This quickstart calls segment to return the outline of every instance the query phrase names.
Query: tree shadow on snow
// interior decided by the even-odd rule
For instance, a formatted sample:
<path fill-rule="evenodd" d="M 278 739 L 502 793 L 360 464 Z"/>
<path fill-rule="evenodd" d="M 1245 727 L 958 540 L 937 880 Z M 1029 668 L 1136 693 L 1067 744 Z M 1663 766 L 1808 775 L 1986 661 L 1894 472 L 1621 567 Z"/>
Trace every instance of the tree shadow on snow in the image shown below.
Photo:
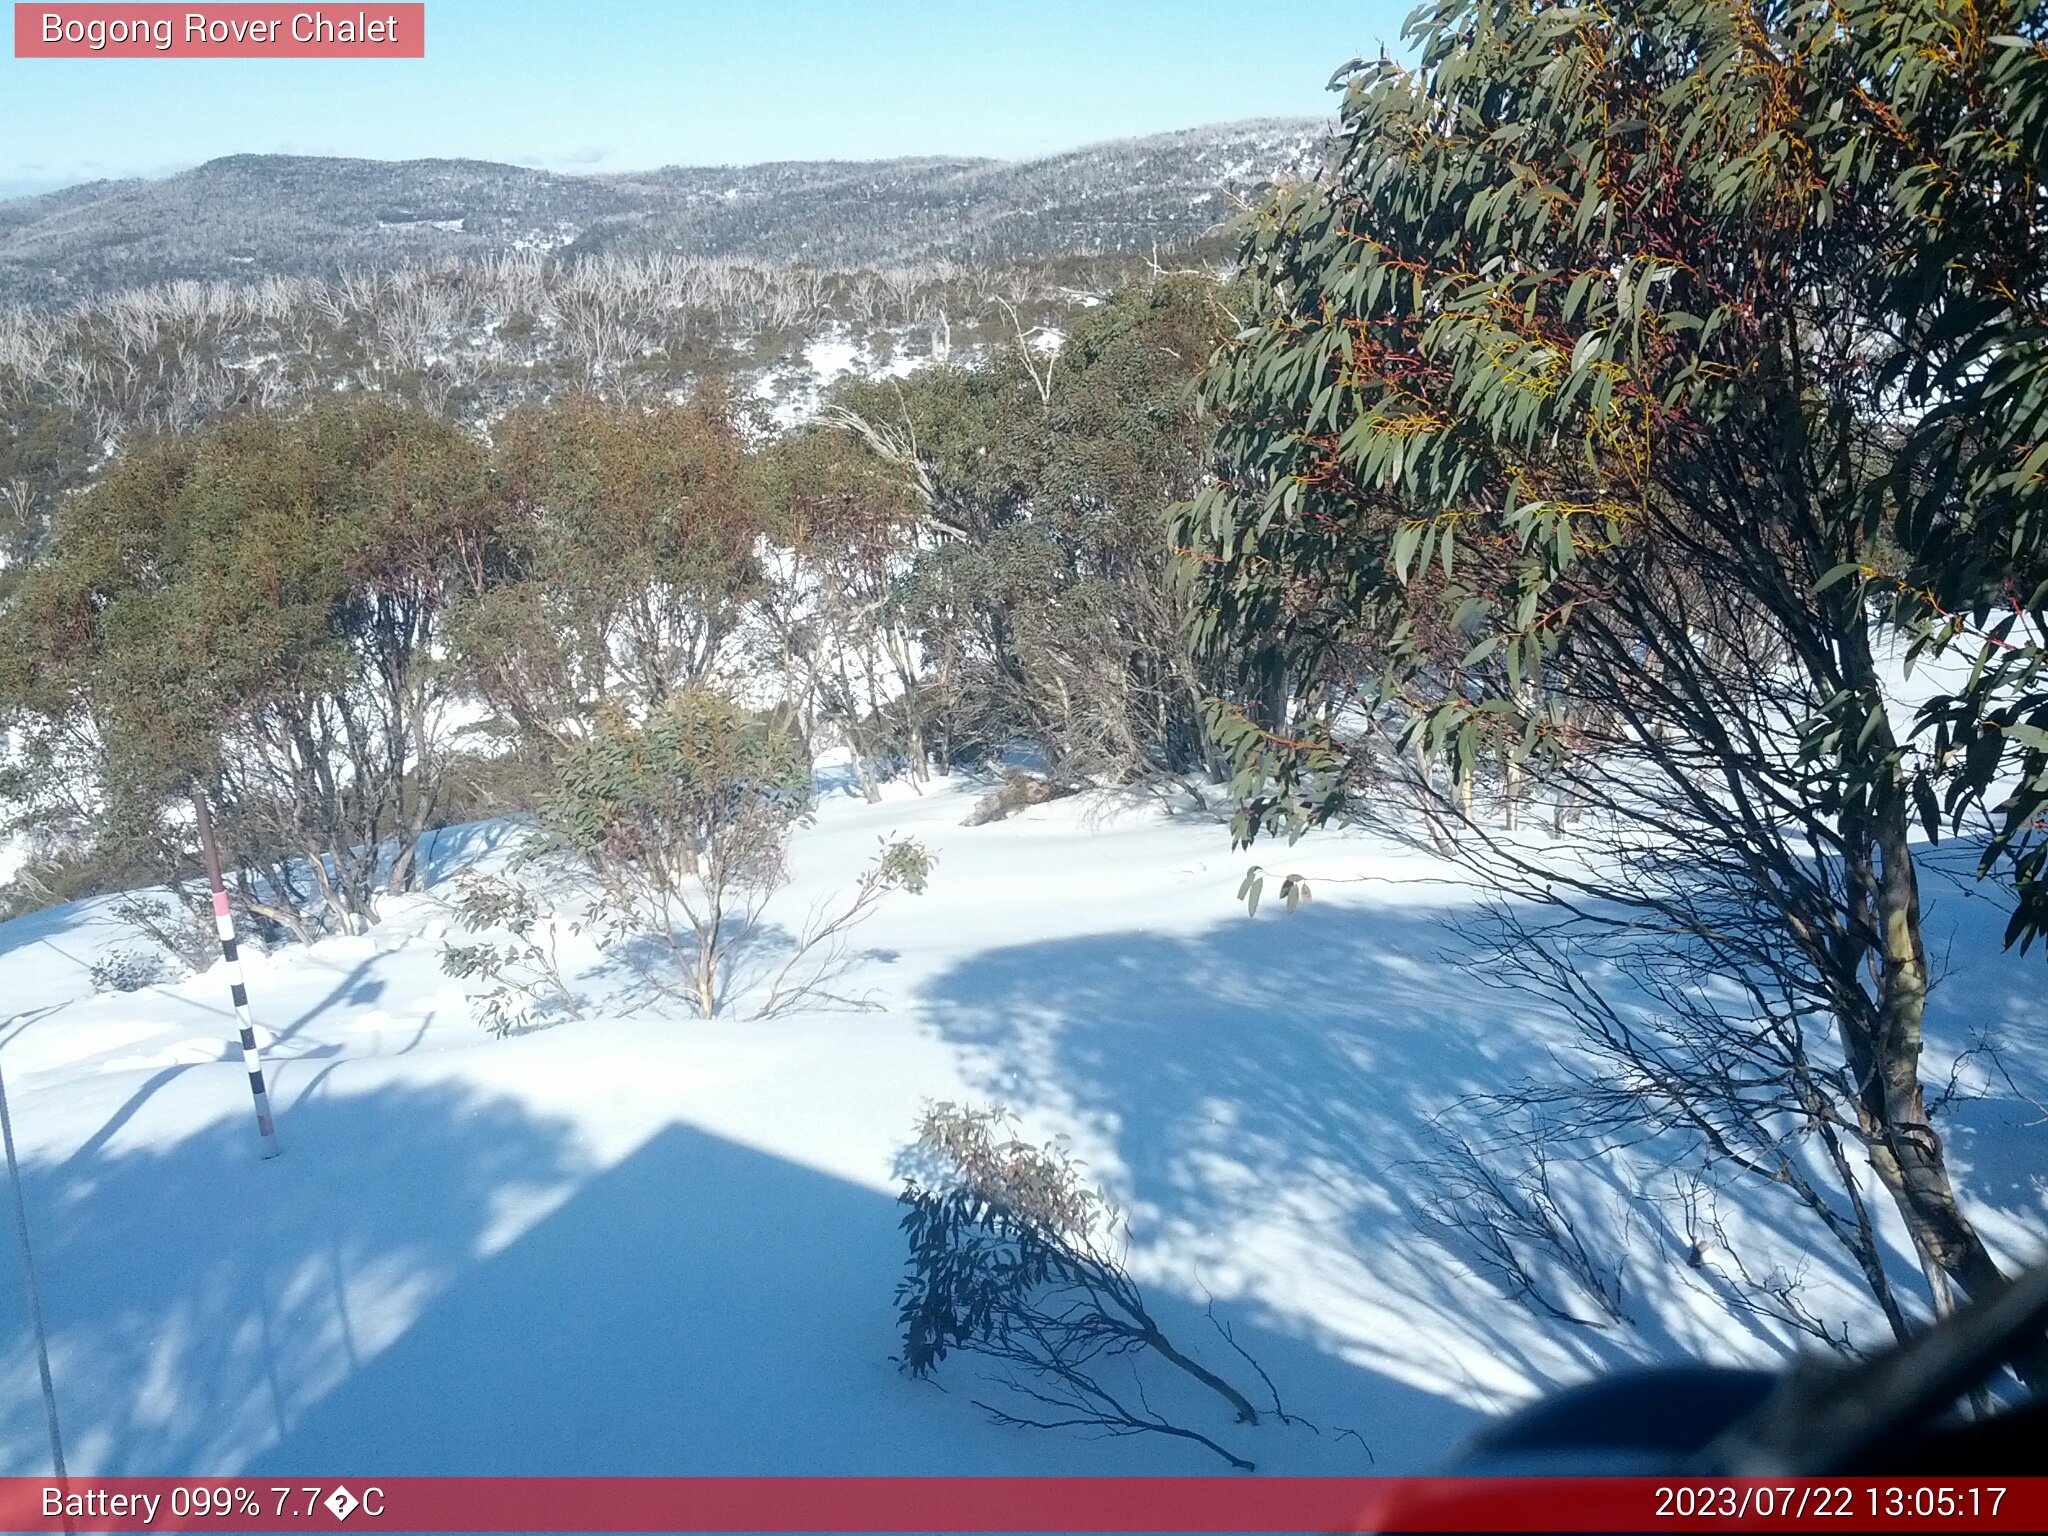
<path fill-rule="evenodd" d="M 1290 1331 L 1330 1352 L 1493 1408 L 1544 1384 L 1703 1350 L 1697 1293 L 1714 1280 L 1680 1271 L 1683 1245 L 1644 1214 L 1618 1158 L 1576 1163 L 1568 1176 L 1596 1247 L 1619 1248 L 1620 1222 L 1636 1223 L 1624 1297 L 1629 1325 L 1584 1326 L 1542 1317 L 1492 1288 L 1429 1215 L 1437 1121 L 1458 1100 L 1549 1075 L 1553 1052 L 1570 1048 L 1569 1024 L 1484 983 L 1455 933 L 1431 912 L 1333 904 L 1223 922 L 1190 938 L 1138 931 L 1025 944 L 981 953 L 940 977 L 922 998 L 943 1035 L 968 1051 L 981 1096 L 1019 1110 L 1072 1114 L 1098 1129 L 1115 1151 L 1107 1182 L 1130 1214 L 1140 1258 L 1149 1246 L 1185 1292 L 1207 1287 L 1255 1307 L 1269 1331 Z M 1246 1261 L 1246 1243 L 1258 1235 L 1295 1256 L 1286 1290 L 1275 1286 L 1271 1260 Z M 1784 1346 L 1738 1312 L 1721 1321 L 1775 1352 Z"/>

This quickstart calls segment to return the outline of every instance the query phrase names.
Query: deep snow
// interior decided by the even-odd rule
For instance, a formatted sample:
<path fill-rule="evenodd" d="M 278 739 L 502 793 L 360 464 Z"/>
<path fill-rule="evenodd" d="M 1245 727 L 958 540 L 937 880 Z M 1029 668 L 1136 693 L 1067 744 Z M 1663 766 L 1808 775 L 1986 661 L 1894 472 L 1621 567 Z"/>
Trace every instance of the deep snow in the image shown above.
<path fill-rule="evenodd" d="M 881 1011 L 706 1023 L 655 1006 L 493 1040 L 437 965 L 447 915 L 430 894 L 394 901 L 375 932 L 249 960 L 285 1155 L 261 1162 L 220 972 L 129 995 L 93 996 L 86 969 L 96 954 L 137 943 L 94 900 L 0 926 L 1 1059 L 13 1105 L 74 1473 L 1016 1473 L 1226 1470 L 1204 1450 L 1157 1437 L 1108 1440 L 990 1425 L 971 1400 L 1001 1391 L 964 1358 L 922 1383 L 894 1369 L 891 1292 L 902 1261 L 893 1167 L 925 1099 L 1001 1101 L 1038 1137 L 1064 1133 L 1130 1215 L 1134 1269 L 1177 1338 L 1235 1376 L 1248 1375 L 1203 1314 L 1208 1304 L 1272 1377 L 1289 1409 L 1322 1429 L 1234 1428 L 1202 1402 L 1182 1405 L 1193 1420 L 1272 1471 L 1424 1471 L 1484 1414 L 1597 1368 L 1675 1354 L 1770 1360 L 1780 1343 L 1731 1315 L 1663 1233 L 1638 1220 L 1628 1329 L 1549 1322 L 1503 1300 L 1415 1217 L 1428 1122 L 1460 1093 L 1498 1089 L 1570 1044 L 1564 1022 L 1476 983 L 1442 919 L 1470 898 L 1420 858 L 1350 834 L 1253 857 L 1316 877 L 1315 902 L 1247 918 L 1234 892 L 1247 863 L 1215 821 L 1097 800 L 1056 802 L 980 829 L 958 825 L 981 787 L 963 782 L 874 804 L 834 793 L 794 845 L 795 884 L 771 911 L 786 923 L 850 879 L 884 833 L 916 834 L 939 856 L 927 894 L 894 897 L 856 937 Z M 2048 1100 L 2035 966 L 1997 953 L 1994 905 L 1932 880 L 1932 934 L 1950 971 L 1936 999 L 1945 1053 L 1992 1027 L 2023 1095 Z M 2048 1224 L 2048 1132 L 2037 1109 L 1971 1058 L 1961 1076 L 1984 1091 L 1948 1113 L 1953 1159 L 1988 1236 L 2009 1254 L 2029 1253 Z M 42 1471 L 48 1450 L 12 1252 L 0 1277 L 0 1472 Z M 1641 1162 L 1617 1156 L 1570 1170 L 1591 1217 L 1619 1220 Z M 1780 1246 L 1824 1314 L 1858 1307 L 1831 1255 Z M 492 824 L 441 833 L 432 873 L 501 857 L 510 829 Z"/>

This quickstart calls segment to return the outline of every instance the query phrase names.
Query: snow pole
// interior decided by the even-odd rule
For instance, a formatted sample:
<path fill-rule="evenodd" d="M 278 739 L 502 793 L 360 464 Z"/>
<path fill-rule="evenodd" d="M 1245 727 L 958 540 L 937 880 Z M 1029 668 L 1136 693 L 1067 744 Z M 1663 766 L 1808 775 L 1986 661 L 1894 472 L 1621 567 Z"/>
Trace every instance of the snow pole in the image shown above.
<path fill-rule="evenodd" d="M 204 791 L 195 790 L 193 796 L 200 846 L 210 887 L 212 908 L 223 956 L 229 968 L 231 993 L 240 1033 L 240 1046 L 251 1089 L 264 1158 L 276 1157 L 281 1149 L 277 1139 L 241 962 L 212 822 Z"/>

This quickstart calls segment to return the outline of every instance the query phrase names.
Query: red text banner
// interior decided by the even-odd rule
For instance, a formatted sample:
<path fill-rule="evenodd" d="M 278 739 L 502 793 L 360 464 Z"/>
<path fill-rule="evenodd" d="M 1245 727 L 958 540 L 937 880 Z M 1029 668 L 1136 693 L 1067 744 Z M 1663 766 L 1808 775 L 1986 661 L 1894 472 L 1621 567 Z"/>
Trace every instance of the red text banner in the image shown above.
<path fill-rule="evenodd" d="M 0 1530 L 29 1532 L 280 1531 L 843 1532 L 1420 1532 L 1485 1530 L 1505 1532 L 1736 1531 L 2037 1531 L 2048 1529 L 2048 1478 L 1854 1479 L 1120 1477 L 1116 1478 L 387 1478 L 339 1477 L 0 1479 Z"/>
<path fill-rule="evenodd" d="M 425 48 L 425 7 L 424 3 L 316 4 L 240 3 L 186 5 L 151 3 L 15 3 L 14 8 L 14 51 L 17 58 L 424 58 Z"/>

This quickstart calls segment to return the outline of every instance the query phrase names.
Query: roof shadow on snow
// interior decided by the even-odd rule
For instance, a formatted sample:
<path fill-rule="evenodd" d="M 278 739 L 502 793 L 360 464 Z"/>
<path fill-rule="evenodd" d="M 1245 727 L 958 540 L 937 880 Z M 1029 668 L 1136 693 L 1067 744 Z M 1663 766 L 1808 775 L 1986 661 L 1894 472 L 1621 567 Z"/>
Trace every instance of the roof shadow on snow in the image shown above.
<path fill-rule="evenodd" d="M 1222 1471 L 1206 1452 L 1161 1439 L 1116 1443 L 991 1425 L 971 1400 L 987 1389 L 958 1356 L 935 1383 L 908 1380 L 892 1364 L 900 1211 L 891 1196 L 681 1125 L 663 1130 L 614 1166 L 593 1172 L 571 1128 L 511 1100 L 437 1085 L 303 1096 L 281 1112 L 282 1159 L 259 1162 L 245 1116 L 233 1115 L 166 1148 L 83 1155 L 26 1170 L 72 1470 L 95 1474 L 608 1474 Z M 1231 1315 L 1238 1338 L 1289 1392 L 1311 1382 L 1315 1401 L 1356 1406 L 1343 1422 L 1375 1441 L 1386 1405 L 1455 1439 L 1471 1415 Z M 0 1401 L 0 1468 L 33 1474 L 47 1453 L 18 1293 L 0 1294 L 0 1364 L 12 1389 Z M 1197 1310 L 1161 1298 L 1175 1336 L 1228 1370 L 1231 1357 Z M 1331 1433 L 1308 1447 L 1322 1470 L 1370 1471 L 1362 1451 Z M 1248 1453 L 1303 1451 L 1292 1430 L 1243 1430 Z M 530 1219 L 517 1237 L 491 1248 L 508 1210 Z"/>
<path fill-rule="evenodd" d="M 192 1069 L 218 1072 L 223 1094 L 242 1092 L 241 1110 L 167 1146 L 110 1151 L 103 1136 L 61 1162 L 28 1163 L 23 1170 L 51 1340 L 61 1418 L 72 1467 L 106 1475 L 225 1471 L 278 1434 L 382 1344 L 404 1319 L 390 1299 L 435 1294 L 471 1266 L 501 1202 L 563 1186 L 586 1171 L 566 1125 L 534 1117 L 514 1103 L 439 1086 L 300 1098 L 281 1112 L 282 1158 L 260 1161 L 238 1068 Z M 49 1454 L 18 1285 L 0 1289 L 0 1366 L 13 1389 L 0 1396 L 0 1467 L 25 1473 L 43 1469 Z"/>
<path fill-rule="evenodd" d="M 584 1184 L 566 1204 L 451 1284 L 394 1345 L 315 1406 L 243 1469 L 258 1476 L 367 1468 L 381 1475 L 763 1475 L 1093 1474 L 1225 1471 L 1207 1452 L 1157 1436 L 1113 1444 L 1081 1434 L 996 1427 L 972 1400 L 991 1391 L 970 1357 L 954 1356 L 933 1381 L 915 1382 L 896 1369 L 893 1293 L 904 1255 L 897 1203 L 888 1195 L 679 1124 Z M 1325 1400 L 1349 1401 L 1369 1442 L 1368 1408 L 1389 1398 L 1455 1440 L 1471 1416 L 1242 1323 L 1236 1336 L 1276 1377 L 1297 1382 L 1312 1369 Z M 1304 1453 L 1298 1432 L 1203 1423 L 1247 1455 Z M 1228 1347 L 1185 1307 L 1169 1307 L 1166 1326 L 1228 1372 Z M 1370 1471 L 1365 1453 L 1331 1433 L 1309 1449 L 1325 1470 Z"/>

